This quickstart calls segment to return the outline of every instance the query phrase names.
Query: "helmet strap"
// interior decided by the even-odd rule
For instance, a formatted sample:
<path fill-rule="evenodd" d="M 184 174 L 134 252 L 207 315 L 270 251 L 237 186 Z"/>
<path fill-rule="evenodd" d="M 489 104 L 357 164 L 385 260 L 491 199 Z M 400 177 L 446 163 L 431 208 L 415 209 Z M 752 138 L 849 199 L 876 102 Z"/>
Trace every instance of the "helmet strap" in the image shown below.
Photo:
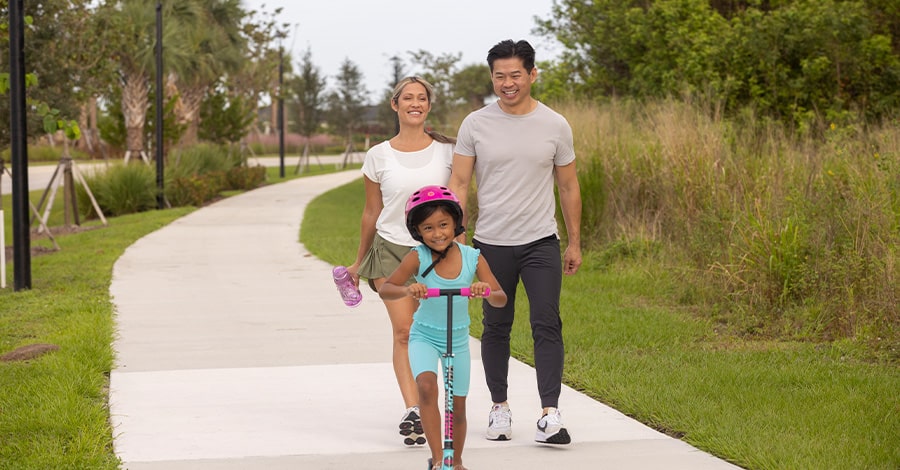
<path fill-rule="evenodd" d="M 435 267 L 438 263 L 446 257 L 450 249 L 453 245 L 452 244 L 442 251 L 438 251 L 431 249 L 432 253 L 438 254 L 438 257 L 425 269 L 421 275 L 423 278 L 429 274 Z"/>

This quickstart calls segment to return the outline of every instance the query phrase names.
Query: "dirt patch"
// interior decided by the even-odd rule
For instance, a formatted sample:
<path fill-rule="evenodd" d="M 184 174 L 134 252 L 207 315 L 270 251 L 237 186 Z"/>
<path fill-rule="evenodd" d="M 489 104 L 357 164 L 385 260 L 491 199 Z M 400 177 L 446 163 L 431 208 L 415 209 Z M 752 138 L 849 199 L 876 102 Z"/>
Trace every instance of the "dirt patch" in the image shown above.
<path fill-rule="evenodd" d="M 43 246 L 49 243 L 49 237 L 44 233 L 38 233 L 31 231 L 31 254 L 33 257 L 51 253 L 58 251 L 51 246 Z M 50 232 L 55 238 L 71 234 L 103 228 L 103 226 L 92 226 L 88 227 L 72 225 L 67 226 L 49 227 Z M 13 246 L 9 245 L 4 247 L 7 262 L 11 262 L 13 258 Z M 48 241 L 39 245 L 35 244 L 36 241 L 44 241 Z"/>

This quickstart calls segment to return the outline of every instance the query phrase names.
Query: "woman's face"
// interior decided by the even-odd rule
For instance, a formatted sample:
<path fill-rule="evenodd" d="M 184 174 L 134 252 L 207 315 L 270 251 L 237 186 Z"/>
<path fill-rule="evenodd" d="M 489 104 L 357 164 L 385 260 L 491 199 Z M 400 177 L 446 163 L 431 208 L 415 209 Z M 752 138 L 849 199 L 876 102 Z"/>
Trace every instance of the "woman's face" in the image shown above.
<path fill-rule="evenodd" d="M 420 125 L 424 123 L 430 110 L 430 101 L 425 86 L 417 82 L 411 82 L 404 87 L 398 97 L 396 102 L 392 103 L 392 107 L 398 114 L 399 119 L 402 124 Z"/>

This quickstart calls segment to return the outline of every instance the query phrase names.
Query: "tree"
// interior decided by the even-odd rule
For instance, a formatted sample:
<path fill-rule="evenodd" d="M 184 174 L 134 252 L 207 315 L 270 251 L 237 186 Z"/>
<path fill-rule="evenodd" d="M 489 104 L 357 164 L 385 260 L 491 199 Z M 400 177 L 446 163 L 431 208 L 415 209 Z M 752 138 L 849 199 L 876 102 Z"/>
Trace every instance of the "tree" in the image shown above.
<path fill-rule="evenodd" d="M 490 75 L 490 70 L 487 64 L 473 64 L 465 67 L 453 75 L 451 85 L 454 96 L 454 102 L 458 102 L 465 103 L 469 111 L 478 109 L 484 106 L 486 100 L 493 95 L 493 84 Z"/>
<path fill-rule="evenodd" d="M 192 0 L 196 2 L 203 27 L 188 28 L 185 32 L 187 42 L 186 46 L 190 48 L 186 56 L 187 60 L 182 64 L 171 68 L 179 95 L 179 105 L 175 109 L 181 123 L 186 124 L 187 128 L 182 140 L 183 145 L 196 143 L 199 120 L 199 111 L 203 99 L 207 97 L 207 90 L 223 76 L 238 71 L 244 59 L 244 47 L 246 39 L 241 34 L 240 22 L 245 13 L 241 7 L 240 0 Z"/>
<path fill-rule="evenodd" d="M 339 72 L 336 77 L 335 90 L 329 94 L 327 100 L 328 104 L 327 119 L 335 134 L 346 136 L 346 151 L 348 155 L 353 146 L 352 141 L 353 131 L 360 125 L 363 112 L 367 104 L 366 97 L 368 93 L 362 81 L 363 76 L 357 65 L 347 58 L 341 64 Z"/>
<path fill-rule="evenodd" d="M 77 138 L 80 131 L 75 122 L 62 116 L 74 117 L 78 115 L 80 97 L 75 90 L 89 88 L 88 77 L 102 77 L 105 71 L 100 61 L 89 59 L 91 42 L 86 38 L 92 38 L 91 23 L 91 2 L 87 0 L 44 0 L 40 2 L 25 2 L 26 24 L 24 51 L 29 72 L 28 79 L 27 101 L 30 109 L 26 117 L 29 136 L 55 132 L 59 128 L 66 130 L 71 138 Z M 9 24 L 8 2 L 4 0 L 0 2 L 0 21 L 3 39 L 0 43 L 0 69 L 8 71 L 10 67 L 7 28 Z M 10 100 L 0 100 L 0 146 L 7 147 L 10 142 Z M 8 74 L 4 72 L 5 80 L 0 80 L 0 91 L 5 93 L 8 86 Z M 92 73 L 85 73 L 95 67 Z"/>
<path fill-rule="evenodd" d="M 875 121 L 896 114 L 900 104 L 900 56 L 890 34 L 895 29 L 886 18 L 897 18 L 896 2 L 868 2 L 832 0 L 732 1 L 677 0 L 631 1 L 596 0 L 592 2 L 561 0 L 554 3 L 552 18 L 538 22 L 538 33 L 556 37 L 566 48 L 553 79 L 560 83 L 566 74 L 577 95 L 595 98 L 620 95 L 657 98 L 690 94 L 724 104 L 728 113 L 749 107 L 798 127 L 859 118 Z"/>
<path fill-rule="evenodd" d="M 319 128 L 323 120 L 325 99 L 324 94 L 327 82 L 313 62 L 311 49 L 308 48 L 303 55 L 299 66 L 300 74 L 289 81 L 289 93 L 292 99 L 296 103 L 295 110 L 295 122 L 300 134 L 306 137 L 303 154 L 308 155 L 310 138 Z"/>
<path fill-rule="evenodd" d="M 240 69 L 224 77 L 224 85 L 229 91 L 230 96 L 239 97 L 245 103 L 259 103 L 267 93 L 273 102 L 278 84 L 277 71 L 282 58 L 276 43 L 280 43 L 287 35 L 288 23 L 276 23 L 275 18 L 282 12 L 280 7 L 271 12 L 248 11 L 241 25 L 242 34 L 245 39 L 244 58 Z M 248 133 L 257 130 L 258 113 L 254 113 L 254 118 L 248 129 Z"/>
<path fill-rule="evenodd" d="M 101 28 L 115 33 L 110 36 L 112 57 L 117 61 L 120 85 L 122 111 L 126 132 L 126 157 L 133 153 L 146 156 L 144 145 L 144 132 L 149 106 L 150 78 L 155 72 L 156 12 L 153 4 L 144 0 L 109 0 L 99 9 Z M 164 65 L 177 71 L 185 66 L 191 52 L 189 32 L 203 17 L 195 1 L 177 2 L 164 2 L 162 11 L 163 23 Z"/>
<path fill-rule="evenodd" d="M 238 142 L 246 135 L 247 127 L 255 119 L 255 103 L 247 103 L 242 96 L 231 93 L 223 86 L 213 86 L 208 88 L 206 97 L 200 105 L 199 114 L 198 136 L 201 139 L 219 144 L 232 143 Z"/>

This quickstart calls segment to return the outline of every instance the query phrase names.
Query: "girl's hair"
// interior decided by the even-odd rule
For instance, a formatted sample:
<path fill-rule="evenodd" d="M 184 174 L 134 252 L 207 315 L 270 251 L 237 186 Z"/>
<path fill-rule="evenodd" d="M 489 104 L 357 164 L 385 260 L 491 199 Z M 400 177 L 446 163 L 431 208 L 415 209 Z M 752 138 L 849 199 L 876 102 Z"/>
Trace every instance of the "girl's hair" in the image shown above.
<path fill-rule="evenodd" d="M 413 83 L 420 83 L 425 89 L 429 104 L 433 104 L 435 100 L 434 86 L 424 79 L 418 76 L 409 76 L 403 78 L 395 85 L 391 99 L 392 104 L 397 104 L 400 96 L 406 86 Z M 452 144 L 456 144 L 456 139 L 442 134 L 427 127 L 425 132 L 439 143 Z"/>

